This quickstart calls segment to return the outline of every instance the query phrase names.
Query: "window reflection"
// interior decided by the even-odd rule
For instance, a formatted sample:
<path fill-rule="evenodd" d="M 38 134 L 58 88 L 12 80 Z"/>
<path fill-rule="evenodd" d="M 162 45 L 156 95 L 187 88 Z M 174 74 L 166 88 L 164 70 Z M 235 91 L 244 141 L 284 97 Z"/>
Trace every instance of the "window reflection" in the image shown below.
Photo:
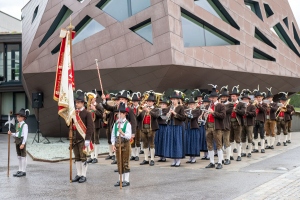
<path fill-rule="evenodd" d="M 151 22 L 148 23 L 134 30 L 133 31 L 142 37 L 149 42 L 153 44 L 152 28 L 152 26 Z"/>
<path fill-rule="evenodd" d="M 0 82 L 4 81 L 4 44 L 0 44 Z"/>
<path fill-rule="evenodd" d="M 20 81 L 20 45 L 18 44 L 8 44 L 7 47 L 7 81 Z"/>
<path fill-rule="evenodd" d="M 75 44 L 85 39 L 86 38 L 90 37 L 92 35 L 105 29 L 103 26 L 93 19 L 89 19 L 84 26 L 77 32 L 72 44 Z"/>

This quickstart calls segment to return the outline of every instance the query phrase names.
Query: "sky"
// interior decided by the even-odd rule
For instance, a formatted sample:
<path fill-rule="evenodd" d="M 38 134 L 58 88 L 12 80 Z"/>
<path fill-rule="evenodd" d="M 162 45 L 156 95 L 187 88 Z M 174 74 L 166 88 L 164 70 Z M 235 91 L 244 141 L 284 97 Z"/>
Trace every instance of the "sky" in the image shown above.
<path fill-rule="evenodd" d="M 6 13 L 19 19 L 21 18 L 21 10 L 26 4 L 29 0 L 0 0 L 0 10 Z M 300 0 L 288 0 L 290 4 L 296 19 L 299 27 L 300 27 Z M 278 1 L 286 1 L 284 0 L 275 0 Z"/>

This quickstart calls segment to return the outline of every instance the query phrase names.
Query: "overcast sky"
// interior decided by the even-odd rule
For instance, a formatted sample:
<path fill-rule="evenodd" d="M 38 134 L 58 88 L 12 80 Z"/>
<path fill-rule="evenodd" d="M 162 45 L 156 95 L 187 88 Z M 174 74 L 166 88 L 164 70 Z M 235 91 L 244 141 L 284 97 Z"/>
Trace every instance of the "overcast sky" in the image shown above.
<path fill-rule="evenodd" d="M 0 10 L 9 14 L 19 19 L 21 18 L 21 10 L 23 7 L 29 0 L 0 0 Z M 299 27 L 300 25 L 300 0 L 287 0 L 289 1 L 294 14 L 298 24 Z M 275 0 L 278 1 L 286 1 L 284 0 Z"/>

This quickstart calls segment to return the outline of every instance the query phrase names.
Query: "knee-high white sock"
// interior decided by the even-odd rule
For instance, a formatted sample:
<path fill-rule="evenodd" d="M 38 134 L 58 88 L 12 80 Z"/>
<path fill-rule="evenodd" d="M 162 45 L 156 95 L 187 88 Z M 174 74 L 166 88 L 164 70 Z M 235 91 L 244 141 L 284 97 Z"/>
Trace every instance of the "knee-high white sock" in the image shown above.
<path fill-rule="evenodd" d="M 139 156 L 140 148 L 141 147 L 136 147 L 135 151 L 136 149 L 136 156 Z"/>
<path fill-rule="evenodd" d="M 135 148 L 132 148 L 131 151 L 131 156 L 134 157 L 135 157 L 135 152 L 136 154 Z"/>
<path fill-rule="evenodd" d="M 109 144 L 109 156 L 112 156 L 113 154 L 113 149 L 111 144 Z"/>
<path fill-rule="evenodd" d="M 144 155 L 145 159 L 144 160 L 148 161 L 149 149 L 147 148 L 145 149 L 144 150 Z"/>
<path fill-rule="evenodd" d="M 25 172 L 26 172 L 27 160 L 27 158 L 25 157 L 21 157 L 22 165 L 22 170 L 20 171 Z"/>
<path fill-rule="evenodd" d="M 140 142 L 141 148 L 142 150 L 143 148 L 143 142 Z"/>
<path fill-rule="evenodd" d="M 275 137 L 270 137 L 270 146 L 273 146 L 275 141 Z"/>
<path fill-rule="evenodd" d="M 263 139 L 261 139 L 261 149 L 264 149 L 265 144 L 265 140 Z"/>
<path fill-rule="evenodd" d="M 288 140 L 291 140 L 292 134 L 290 131 L 288 134 Z"/>
<path fill-rule="evenodd" d="M 99 144 L 95 144 L 94 147 L 94 158 L 98 159 L 96 158 L 98 158 Z"/>
<path fill-rule="evenodd" d="M 238 156 L 241 156 L 241 144 L 237 144 L 237 148 Z"/>
<path fill-rule="evenodd" d="M 236 149 L 236 142 L 234 140 L 233 145 L 234 149 Z"/>
<path fill-rule="evenodd" d="M 230 156 L 233 156 L 233 151 L 235 147 L 235 143 L 231 143 L 231 149 Z"/>
<path fill-rule="evenodd" d="M 254 149 L 258 150 L 258 140 L 256 138 L 254 141 L 255 147 L 254 145 Z"/>
<path fill-rule="evenodd" d="M 150 151 L 151 160 L 153 160 L 154 161 L 155 149 L 153 148 L 151 148 Z"/>
<path fill-rule="evenodd" d="M 93 143 L 94 147 L 94 151 L 92 152 L 91 153 L 91 159 L 94 159 L 95 158 L 95 145 Z"/>
<path fill-rule="evenodd" d="M 288 138 L 288 135 L 285 135 L 284 140 L 284 142 L 286 142 Z"/>
<path fill-rule="evenodd" d="M 124 174 L 124 180 L 127 182 L 129 182 L 129 173 L 130 172 Z"/>
<path fill-rule="evenodd" d="M 241 145 L 242 151 L 242 153 L 246 153 L 246 145 L 247 147 L 246 143 L 242 143 Z"/>
<path fill-rule="evenodd" d="M 280 142 L 281 135 L 279 135 L 281 134 L 277 135 L 277 141 Z"/>
<path fill-rule="evenodd" d="M 223 158 L 223 153 L 222 149 L 221 149 L 217 151 L 218 155 L 218 163 L 222 164 Z"/>
<path fill-rule="evenodd" d="M 271 146 L 271 137 L 269 136 L 266 138 L 267 142 L 267 146 Z"/>
<path fill-rule="evenodd" d="M 248 143 L 248 151 L 251 155 L 253 145 L 251 144 L 253 143 Z"/>
<path fill-rule="evenodd" d="M 214 150 L 210 151 L 208 151 L 208 153 L 210 157 L 210 163 L 215 164 L 214 159 Z"/>
<path fill-rule="evenodd" d="M 226 159 L 230 160 L 231 146 L 227 147 L 226 148 Z"/>
<path fill-rule="evenodd" d="M 81 161 L 77 161 L 75 162 L 76 166 L 77 174 L 78 176 L 82 176 L 82 162 Z"/>
<path fill-rule="evenodd" d="M 89 165 L 84 163 L 84 162 L 80 163 L 82 164 L 82 176 L 86 177 L 87 170 L 88 166 Z"/>
<path fill-rule="evenodd" d="M 21 156 L 18 156 L 19 166 L 19 170 L 17 171 L 22 171 L 22 161 Z"/>

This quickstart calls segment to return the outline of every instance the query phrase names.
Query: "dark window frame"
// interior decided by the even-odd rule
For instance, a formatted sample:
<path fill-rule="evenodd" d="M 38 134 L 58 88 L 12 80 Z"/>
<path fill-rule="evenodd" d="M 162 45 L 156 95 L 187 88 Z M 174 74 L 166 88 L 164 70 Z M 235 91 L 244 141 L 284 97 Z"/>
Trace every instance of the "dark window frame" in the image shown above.
<path fill-rule="evenodd" d="M 38 13 L 39 5 L 35 8 L 33 15 L 32 22 L 33 23 Z"/>
<path fill-rule="evenodd" d="M 136 32 L 137 30 L 142 28 L 146 25 L 151 24 L 151 18 L 148 19 L 130 28 L 130 30 L 136 33 L 137 34 Z M 147 39 L 138 34 L 138 35 L 150 43 L 152 44 L 154 43 L 147 40 Z M 152 31 L 152 40 L 153 38 L 153 29 Z"/>
<path fill-rule="evenodd" d="M 256 26 L 255 28 L 255 33 L 254 31 L 255 38 L 256 38 L 265 43 L 271 47 L 275 49 L 277 49 L 277 47 L 263 34 Z"/>
<path fill-rule="evenodd" d="M 255 47 L 254 46 L 253 53 L 253 58 L 258 59 L 269 61 L 277 62 L 276 61 L 276 59 L 275 58 L 260 50 Z M 265 58 L 266 59 L 256 57 L 255 54 L 259 54 L 261 56 Z"/>
<path fill-rule="evenodd" d="M 263 3 L 266 14 L 267 19 L 268 18 L 274 14 L 274 13 L 269 5 L 265 3 Z"/>
<path fill-rule="evenodd" d="M 292 23 L 293 29 L 294 38 L 300 47 L 300 39 L 295 26 L 294 23 Z"/>
<path fill-rule="evenodd" d="M 261 19 L 263 22 L 263 18 L 259 3 L 260 2 L 256 2 L 251 0 L 244 0 L 245 5 L 248 5 L 252 7 L 253 5 L 254 10 L 251 9 L 253 13 L 255 13 L 257 17 Z"/>
<path fill-rule="evenodd" d="M 289 26 L 288 17 L 285 17 L 283 20 L 283 21 L 288 29 L 289 29 Z"/>

